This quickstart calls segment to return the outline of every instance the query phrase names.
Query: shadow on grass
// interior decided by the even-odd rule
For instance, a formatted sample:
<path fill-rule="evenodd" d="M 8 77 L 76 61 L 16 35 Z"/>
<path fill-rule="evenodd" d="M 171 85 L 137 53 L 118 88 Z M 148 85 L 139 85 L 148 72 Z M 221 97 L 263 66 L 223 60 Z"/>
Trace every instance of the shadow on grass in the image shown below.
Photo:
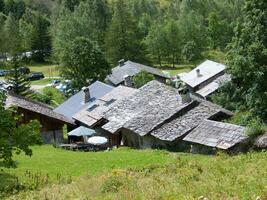
<path fill-rule="evenodd" d="M 0 193 L 3 192 L 8 192 L 5 190 L 9 190 L 10 188 L 14 188 L 17 184 L 18 186 L 18 177 L 15 176 L 10 174 L 3 171 L 0 171 Z"/>

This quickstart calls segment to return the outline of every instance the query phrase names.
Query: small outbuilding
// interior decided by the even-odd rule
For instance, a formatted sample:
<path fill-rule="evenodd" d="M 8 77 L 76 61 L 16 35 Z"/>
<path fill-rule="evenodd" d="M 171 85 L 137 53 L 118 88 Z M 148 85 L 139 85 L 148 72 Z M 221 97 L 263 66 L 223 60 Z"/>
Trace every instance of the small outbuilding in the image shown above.
<path fill-rule="evenodd" d="M 13 106 L 17 108 L 17 113 L 22 115 L 22 119 L 20 123 L 27 123 L 32 120 L 38 120 L 40 123 L 42 127 L 41 128 L 41 135 L 44 143 L 62 143 L 63 141 L 63 127 L 65 124 L 71 127 L 74 127 L 75 125 L 73 120 L 69 119 L 64 116 L 53 111 L 53 109 L 48 105 L 38 102 L 32 100 L 21 96 L 10 93 L 7 96 L 6 103 L 6 107 L 10 107 Z"/>
<path fill-rule="evenodd" d="M 157 81 L 164 83 L 166 82 L 166 80 L 170 78 L 170 77 L 165 74 L 160 70 L 156 68 L 145 65 L 138 63 L 130 61 L 124 61 L 124 59 L 123 59 L 119 61 L 119 65 L 112 69 L 112 73 L 106 77 L 107 81 L 112 85 L 117 86 L 121 84 L 127 86 L 131 87 L 132 85 L 131 80 L 127 79 L 130 78 L 142 71 L 144 71 L 148 73 L 153 75 Z"/>

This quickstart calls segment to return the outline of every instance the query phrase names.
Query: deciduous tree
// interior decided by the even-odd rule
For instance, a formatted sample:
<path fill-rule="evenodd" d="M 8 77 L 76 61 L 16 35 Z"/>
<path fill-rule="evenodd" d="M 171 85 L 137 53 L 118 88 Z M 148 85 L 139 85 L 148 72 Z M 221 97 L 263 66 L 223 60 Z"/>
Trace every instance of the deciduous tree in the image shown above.
<path fill-rule="evenodd" d="M 228 53 L 228 71 L 232 77 L 232 81 L 231 86 L 235 92 L 231 93 L 225 92 L 225 97 L 231 101 L 233 98 L 245 107 L 244 109 L 252 111 L 256 115 L 260 116 L 262 119 L 267 120 L 267 64 L 267 11 L 267 1 L 263 0 L 246 0 L 245 6 L 243 10 L 244 14 L 244 19 L 237 26 L 235 30 L 235 34 Z"/>
<path fill-rule="evenodd" d="M 72 80 L 72 84 L 73 88 L 80 89 L 85 86 L 89 85 L 92 82 L 96 80 L 101 80 L 103 81 L 110 71 L 110 67 L 104 55 L 100 49 L 97 44 L 94 43 L 88 39 L 83 37 L 77 37 L 72 41 L 70 46 L 64 52 L 64 59 L 62 70 L 62 75 L 67 79 Z"/>
<path fill-rule="evenodd" d="M 30 145 L 37 144 L 41 144 L 40 133 L 40 126 L 39 122 L 35 121 L 31 121 L 30 123 L 26 124 L 21 124 L 20 122 L 21 116 L 15 115 L 14 114 L 15 109 L 8 108 L 8 109 L 4 107 L 6 99 L 6 95 L 1 92 L 0 93 L 0 149 L 0 162 L 4 162 L 4 166 L 9 167 L 14 163 L 12 158 L 14 153 L 20 154 L 22 151 L 27 155 L 32 156 L 32 150 L 30 149 Z"/>

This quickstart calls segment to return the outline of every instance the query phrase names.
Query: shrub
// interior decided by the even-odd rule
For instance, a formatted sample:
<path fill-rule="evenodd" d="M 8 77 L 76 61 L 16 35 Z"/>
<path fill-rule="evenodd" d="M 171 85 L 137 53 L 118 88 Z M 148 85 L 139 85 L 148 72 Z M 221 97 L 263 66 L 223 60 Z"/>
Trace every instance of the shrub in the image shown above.
<path fill-rule="evenodd" d="M 43 89 L 43 93 L 37 93 L 39 92 L 34 93 L 31 97 L 32 99 L 49 105 L 53 107 L 55 107 L 59 105 L 64 102 L 65 98 L 63 94 L 55 88 L 51 87 L 47 87 Z"/>
<path fill-rule="evenodd" d="M 154 76 L 145 71 L 142 71 L 140 72 L 133 77 L 133 82 L 135 87 L 138 88 L 142 87 L 142 86 L 151 81 L 154 80 Z"/>
<path fill-rule="evenodd" d="M 47 87 L 43 89 L 43 94 L 51 99 L 50 105 L 54 106 L 58 106 L 60 104 L 64 102 L 65 98 L 63 94 L 57 89 L 52 87 Z"/>
<path fill-rule="evenodd" d="M 254 119 L 250 121 L 247 128 L 247 132 L 246 132 L 248 136 L 253 138 L 258 136 L 264 133 L 264 126 L 258 118 L 254 118 Z"/>

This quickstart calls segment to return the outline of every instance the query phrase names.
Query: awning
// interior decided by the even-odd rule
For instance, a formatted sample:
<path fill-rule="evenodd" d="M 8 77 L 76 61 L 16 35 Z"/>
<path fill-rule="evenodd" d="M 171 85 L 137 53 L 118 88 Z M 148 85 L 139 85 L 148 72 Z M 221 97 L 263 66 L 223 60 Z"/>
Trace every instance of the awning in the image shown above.
<path fill-rule="evenodd" d="M 68 133 L 68 136 L 79 136 L 77 137 L 82 136 L 91 136 L 95 134 L 96 133 L 95 130 L 82 126 L 81 126 L 77 128 Z"/>

